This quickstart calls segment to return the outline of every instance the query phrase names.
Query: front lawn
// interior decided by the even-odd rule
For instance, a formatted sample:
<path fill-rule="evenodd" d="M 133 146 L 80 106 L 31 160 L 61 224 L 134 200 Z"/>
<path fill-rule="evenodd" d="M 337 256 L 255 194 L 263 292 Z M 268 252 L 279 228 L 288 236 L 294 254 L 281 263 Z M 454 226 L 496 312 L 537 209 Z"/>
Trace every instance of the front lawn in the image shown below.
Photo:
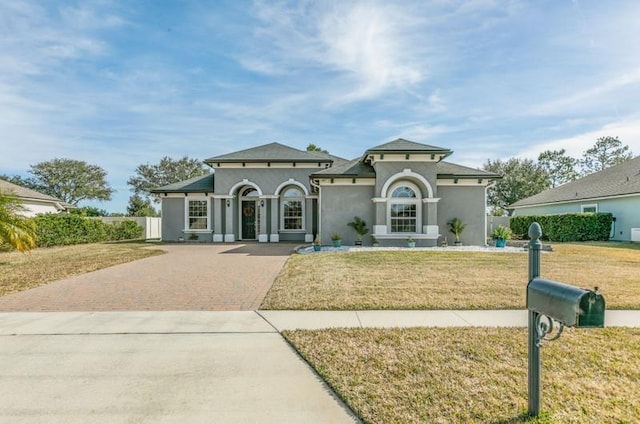
<path fill-rule="evenodd" d="M 413 328 L 409 329 L 337 329 L 317 331 L 296 330 L 283 332 L 287 339 L 365 423 L 454 423 L 471 422 L 518 423 L 526 421 L 527 397 L 527 330 L 512 328 Z M 542 417 L 536 423 L 640 423 L 640 329 L 609 328 L 605 329 L 567 329 L 559 340 L 544 344 L 542 350 Z"/>
<path fill-rule="evenodd" d="M 507 253 L 440 251 L 404 251 L 393 251 L 294 255 L 287 262 L 260 308 L 267 309 L 341 310 L 380 309 L 524 309 L 528 269 L 528 257 L 526 253 Z M 582 244 L 555 244 L 554 252 L 542 254 L 542 277 L 590 288 L 597 285 L 605 297 L 609 309 L 640 309 L 640 250 L 629 244 L 608 243 L 604 245 Z"/>
<path fill-rule="evenodd" d="M 93 271 L 115 265 L 164 253 L 163 251 L 156 249 L 149 249 L 149 244 L 142 242 L 128 242 L 124 243 L 110 243 L 92 244 L 35 249 L 29 253 L 9 252 L 0 252 L 0 296 L 19 291 L 25 290 L 49 283 L 60 279 Z"/>

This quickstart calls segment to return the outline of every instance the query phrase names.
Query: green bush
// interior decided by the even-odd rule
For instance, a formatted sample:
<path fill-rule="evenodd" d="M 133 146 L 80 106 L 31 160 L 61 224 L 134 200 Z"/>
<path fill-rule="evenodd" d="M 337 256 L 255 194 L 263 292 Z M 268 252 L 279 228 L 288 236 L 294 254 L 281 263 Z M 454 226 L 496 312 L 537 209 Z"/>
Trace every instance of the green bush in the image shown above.
<path fill-rule="evenodd" d="M 609 240 L 613 219 L 612 213 L 566 213 L 568 214 L 548 215 L 517 216 L 510 219 L 510 226 L 512 231 L 517 238 L 528 239 L 528 230 L 531 223 L 538 222 L 542 229 L 542 240 L 559 242 L 582 241 L 604 241 Z"/>
<path fill-rule="evenodd" d="M 132 221 L 125 221 L 115 224 L 106 224 L 99 220 L 87 218 L 79 215 L 71 214 L 42 214 L 32 218 L 36 227 L 37 239 L 37 243 L 38 247 L 46 247 L 100 242 L 114 240 L 119 240 L 137 238 L 141 237 L 143 228 Z"/>
<path fill-rule="evenodd" d="M 109 224 L 105 224 L 109 227 L 110 236 L 110 240 L 123 240 L 138 239 L 143 237 L 143 232 L 144 228 L 133 221 L 122 221 L 118 223 Z"/>

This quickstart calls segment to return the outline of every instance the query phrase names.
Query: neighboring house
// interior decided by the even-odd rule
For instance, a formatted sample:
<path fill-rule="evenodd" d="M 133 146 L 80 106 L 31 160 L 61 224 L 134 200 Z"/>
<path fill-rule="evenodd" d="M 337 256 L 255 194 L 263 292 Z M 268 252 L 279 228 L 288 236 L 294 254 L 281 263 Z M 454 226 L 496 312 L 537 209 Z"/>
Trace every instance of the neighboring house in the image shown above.
<path fill-rule="evenodd" d="M 7 195 L 17 198 L 25 209 L 17 212 L 27 217 L 31 217 L 43 213 L 60 213 L 75 207 L 61 200 L 25 187 L 14 184 L 0 178 L 0 192 Z"/>
<path fill-rule="evenodd" d="M 274 143 L 206 159 L 206 163 L 214 169 L 214 173 L 158 188 L 152 191 L 160 196 L 162 203 L 162 236 L 167 241 L 190 240 L 225 242 L 240 240 L 256 240 L 260 242 L 296 241 L 310 243 L 318 233 L 325 244 L 330 244 L 330 234 L 337 232 L 343 235 L 343 244 L 352 245 L 355 240 L 354 230 L 346 225 L 357 215 L 366 221 L 371 235 L 383 245 L 406 245 L 406 239 L 412 236 L 421 246 L 435 245 L 439 239 L 447 238 L 451 244 L 454 236 L 448 230 L 447 222 L 456 216 L 468 225 L 461 237 L 464 244 L 485 245 L 486 189 L 499 175 L 442 161 L 453 152 L 447 149 L 399 139 L 367 150 L 359 159 L 349 161 L 321 152 L 309 152 Z M 372 244 L 371 236 L 365 238 L 365 244 Z"/>
<path fill-rule="evenodd" d="M 550 189 L 528 198 L 516 202 L 510 206 L 514 216 L 591 212 L 608 212 L 613 214 L 615 220 L 613 225 L 611 239 L 621 241 L 630 241 L 633 233 L 640 238 L 640 156 L 620 164 L 586 176 L 578 180 Z"/>

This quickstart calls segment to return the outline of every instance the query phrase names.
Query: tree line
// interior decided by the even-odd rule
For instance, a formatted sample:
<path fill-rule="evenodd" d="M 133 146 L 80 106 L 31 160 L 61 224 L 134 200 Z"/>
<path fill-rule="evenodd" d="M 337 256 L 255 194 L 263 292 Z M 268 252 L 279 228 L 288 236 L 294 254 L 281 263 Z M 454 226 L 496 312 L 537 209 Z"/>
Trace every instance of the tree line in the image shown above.
<path fill-rule="evenodd" d="M 487 202 L 493 215 L 501 216 L 508 213 L 508 206 L 519 200 L 532 196 L 550 188 L 556 187 L 631 159 L 633 155 L 628 145 L 624 145 L 617 137 L 606 136 L 598 138 L 594 145 L 585 151 L 581 158 L 574 158 L 566 154 L 566 149 L 554 150 L 547 150 L 539 154 L 537 160 L 525 159 L 514 157 L 503 161 L 499 159 L 493 160 L 489 159 L 483 166 L 484 170 L 502 175 L 502 179 L 497 181 L 487 192 Z"/>
<path fill-rule="evenodd" d="M 483 169 L 504 176 L 488 190 L 488 204 L 493 214 L 505 215 L 509 205 L 519 200 L 622 162 L 632 157 L 631 150 L 616 137 L 600 137 L 593 146 L 585 151 L 580 159 L 568 156 L 565 149 L 544 151 L 534 160 L 514 157 L 506 160 L 489 160 L 483 165 Z M 82 161 L 64 158 L 58 158 L 29 166 L 29 177 L 0 175 L 2 179 L 52 196 L 77 207 L 81 201 L 90 200 L 109 201 L 114 190 L 106 180 L 107 172 L 101 167 Z M 156 164 L 140 164 L 127 182 L 133 193 L 130 197 L 126 212 L 127 216 L 158 216 L 156 208 L 158 198 L 150 193 L 153 188 L 205 175 L 211 171 L 199 160 L 187 157 L 176 159 L 165 156 Z M 75 208 L 75 213 L 91 216 L 103 216 L 110 215 L 104 210 L 93 207 Z M 313 144 L 309 144 L 306 150 L 328 152 Z"/>

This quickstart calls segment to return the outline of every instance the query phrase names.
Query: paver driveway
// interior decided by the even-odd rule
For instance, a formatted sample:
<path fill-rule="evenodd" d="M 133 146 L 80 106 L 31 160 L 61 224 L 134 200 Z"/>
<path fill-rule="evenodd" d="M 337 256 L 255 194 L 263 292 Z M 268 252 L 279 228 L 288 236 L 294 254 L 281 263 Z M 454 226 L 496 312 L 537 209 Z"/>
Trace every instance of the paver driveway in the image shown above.
<path fill-rule="evenodd" d="M 86 274 L 57 281 L 37 288 L 0 297 L 0 311 L 67 311 L 210 310 L 253 310 L 258 308 L 271 285 L 293 248 L 290 244 L 256 244 L 197 245 L 189 244 L 160 246 L 169 253 L 107 268 Z"/>

